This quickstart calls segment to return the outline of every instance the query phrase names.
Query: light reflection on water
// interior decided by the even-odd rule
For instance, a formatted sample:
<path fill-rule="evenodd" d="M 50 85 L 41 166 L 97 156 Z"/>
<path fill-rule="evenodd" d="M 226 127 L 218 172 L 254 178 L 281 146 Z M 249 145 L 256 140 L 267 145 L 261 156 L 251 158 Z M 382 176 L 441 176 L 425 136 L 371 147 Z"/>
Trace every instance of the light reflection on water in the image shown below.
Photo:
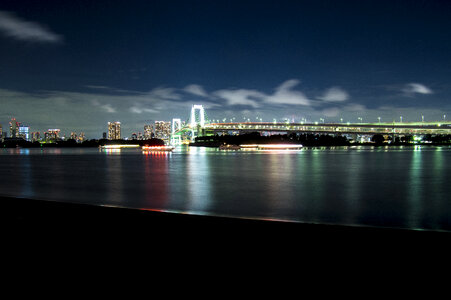
<path fill-rule="evenodd" d="M 451 187 L 447 182 L 446 174 L 450 174 L 450 147 L 411 147 L 341 147 L 304 149 L 292 152 L 276 151 L 221 151 L 215 148 L 191 147 L 179 147 L 172 152 L 144 152 L 139 149 L 100 150 L 96 149 L 1 149 L 0 154 L 0 195 L 148 209 L 212 215 L 221 215 L 320 223 L 345 224 L 451 230 L 451 205 L 449 198 Z"/>

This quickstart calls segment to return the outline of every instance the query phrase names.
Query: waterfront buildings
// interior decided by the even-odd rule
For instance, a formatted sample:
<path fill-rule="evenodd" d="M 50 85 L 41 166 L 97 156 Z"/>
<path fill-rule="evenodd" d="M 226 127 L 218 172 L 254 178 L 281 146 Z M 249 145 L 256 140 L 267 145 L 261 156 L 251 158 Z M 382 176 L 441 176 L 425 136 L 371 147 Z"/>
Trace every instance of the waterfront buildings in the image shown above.
<path fill-rule="evenodd" d="M 60 129 L 48 129 L 48 131 L 44 133 L 45 137 L 45 141 L 50 142 L 56 141 L 60 139 Z"/>
<path fill-rule="evenodd" d="M 170 140 L 171 132 L 171 122 L 161 121 L 155 121 L 155 130 L 154 137 L 162 140 L 166 143 L 164 144 L 169 144 Z"/>
<path fill-rule="evenodd" d="M 108 122 L 108 139 L 111 140 L 117 140 L 121 139 L 121 123 L 119 122 Z"/>
<path fill-rule="evenodd" d="M 85 140 L 85 136 L 84 132 L 80 132 L 80 133 L 78 136 L 76 132 L 71 132 L 70 137 L 70 139 L 75 140 L 75 141 L 80 143 L 84 141 Z"/>
<path fill-rule="evenodd" d="M 152 138 L 154 134 L 154 130 L 153 125 L 144 125 L 144 139 L 150 139 Z"/>
<path fill-rule="evenodd" d="M 19 122 L 14 118 L 13 117 L 9 123 L 9 137 L 12 138 L 23 138 L 23 139 L 28 141 L 29 139 L 29 126 L 26 126 Z"/>
<path fill-rule="evenodd" d="M 40 132 L 32 132 L 31 135 L 31 141 L 33 142 L 40 141 Z"/>
<path fill-rule="evenodd" d="M 19 133 L 19 129 L 20 123 L 15 120 L 17 119 L 13 118 L 12 118 L 9 124 L 10 130 L 10 137 L 13 138 L 17 138 Z"/>
<path fill-rule="evenodd" d="M 18 136 L 19 138 L 23 138 L 24 140 L 29 141 L 29 127 L 24 125 L 20 124 L 18 132 Z"/>

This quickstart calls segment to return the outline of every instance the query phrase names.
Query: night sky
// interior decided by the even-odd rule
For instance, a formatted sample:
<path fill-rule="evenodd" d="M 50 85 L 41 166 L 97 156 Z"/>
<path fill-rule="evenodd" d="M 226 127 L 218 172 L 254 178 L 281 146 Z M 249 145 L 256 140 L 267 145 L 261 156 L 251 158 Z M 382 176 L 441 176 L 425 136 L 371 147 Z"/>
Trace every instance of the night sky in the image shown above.
<path fill-rule="evenodd" d="M 30 127 L 31 132 L 59 128 L 64 133 L 84 131 L 88 138 L 100 138 L 108 121 L 122 121 L 123 137 L 142 130 L 144 125 L 156 120 L 189 119 L 191 104 L 204 104 L 209 120 L 235 117 L 235 121 L 262 119 L 268 121 L 287 119 L 298 121 L 304 118 L 310 121 L 356 121 L 377 122 L 378 116 L 383 121 L 420 121 L 423 114 L 426 121 L 451 119 L 451 1 L 382 1 L 262 1 L 169 1 L 100 1 L 41 1 L 1 0 L 0 5 L 0 122 L 5 132 L 12 116 Z"/>

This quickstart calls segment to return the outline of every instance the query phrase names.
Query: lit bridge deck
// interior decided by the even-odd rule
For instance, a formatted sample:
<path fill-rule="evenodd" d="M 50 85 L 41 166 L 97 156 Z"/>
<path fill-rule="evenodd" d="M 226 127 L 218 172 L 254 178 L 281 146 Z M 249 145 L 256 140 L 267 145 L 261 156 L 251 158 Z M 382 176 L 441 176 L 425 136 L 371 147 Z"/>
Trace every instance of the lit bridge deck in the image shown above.
<path fill-rule="evenodd" d="M 306 133 L 342 134 L 375 135 L 373 134 L 392 135 L 424 135 L 429 134 L 433 135 L 444 134 L 451 134 L 451 122 L 398 123 L 309 123 L 281 123 L 259 122 L 240 122 L 238 123 L 217 123 L 205 124 L 204 130 L 216 133 L 222 132 L 237 131 L 241 133 L 250 132 L 285 132 L 289 133 L 293 132 Z"/>

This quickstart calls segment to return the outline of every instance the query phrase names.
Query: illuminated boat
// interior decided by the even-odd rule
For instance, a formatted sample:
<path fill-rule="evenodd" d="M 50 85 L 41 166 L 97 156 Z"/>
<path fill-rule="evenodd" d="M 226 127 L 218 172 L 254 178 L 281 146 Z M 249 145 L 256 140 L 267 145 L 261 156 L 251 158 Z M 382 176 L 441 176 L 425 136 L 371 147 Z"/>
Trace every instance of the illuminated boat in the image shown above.
<path fill-rule="evenodd" d="M 142 146 L 142 150 L 147 151 L 171 151 L 175 149 L 175 147 L 164 145 L 166 146 Z"/>
<path fill-rule="evenodd" d="M 223 144 L 224 145 L 220 145 L 219 148 L 221 150 L 237 150 L 241 149 L 241 147 L 237 145 Z"/>
<path fill-rule="evenodd" d="M 298 150 L 302 149 L 303 146 L 300 144 L 247 144 L 243 145 L 240 145 L 241 149 L 256 150 Z"/>

